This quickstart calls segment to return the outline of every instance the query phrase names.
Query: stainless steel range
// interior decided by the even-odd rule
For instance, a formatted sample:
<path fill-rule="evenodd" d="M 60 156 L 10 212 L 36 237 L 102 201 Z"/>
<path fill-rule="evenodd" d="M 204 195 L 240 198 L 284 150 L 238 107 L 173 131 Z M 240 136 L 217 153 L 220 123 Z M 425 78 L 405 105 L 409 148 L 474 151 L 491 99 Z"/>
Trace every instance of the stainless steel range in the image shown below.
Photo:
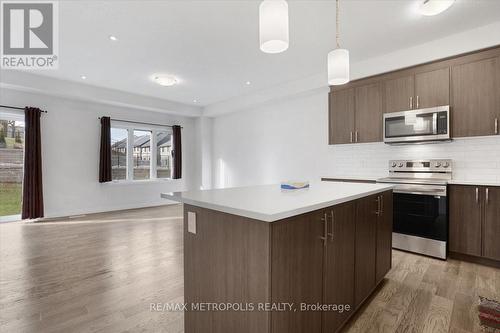
<path fill-rule="evenodd" d="M 452 160 L 446 159 L 433 159 L 429 160 L 389 160 L 389 177 L 377 180 L 378 182 L 395 184 L 394 194 L 393 248 L 424 254 L 446 260 L 448 233 L 447 183 L 452 177 Z"/>

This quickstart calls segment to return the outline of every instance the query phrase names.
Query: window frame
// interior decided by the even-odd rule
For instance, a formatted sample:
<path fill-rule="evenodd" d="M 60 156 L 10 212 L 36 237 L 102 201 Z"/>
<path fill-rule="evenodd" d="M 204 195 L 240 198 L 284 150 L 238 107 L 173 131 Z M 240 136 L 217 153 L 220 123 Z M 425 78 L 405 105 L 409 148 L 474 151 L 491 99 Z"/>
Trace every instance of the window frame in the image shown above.
<path fill-rule="evenodd" d="M 126 178 L 122 179 L 112 180 L 112 183 L 129 183 L 157 181 L 168 181 L 172 180 L 172 168 L 170 171 L 170 176 L 166 178 L 157 178 L 157 151 L 156 147 L 157 143 L 157 134 L 160 132 L 166 132 L 172 135 L 172 129 L 164 126 L 147 125 L 117 121 L 111 120 L 110 128 L 127 129 L 127 151 L 126 158 L 127 162 L 126 169 Z M 134 141 L 134 130 L 151 132 L 150 144 L 150 177 L 147 179 L 134 179 L 134 166 L 133 168 L 134 149 L 133 145 Z M 151 149 L 153 146 L 156 149 Z"/>

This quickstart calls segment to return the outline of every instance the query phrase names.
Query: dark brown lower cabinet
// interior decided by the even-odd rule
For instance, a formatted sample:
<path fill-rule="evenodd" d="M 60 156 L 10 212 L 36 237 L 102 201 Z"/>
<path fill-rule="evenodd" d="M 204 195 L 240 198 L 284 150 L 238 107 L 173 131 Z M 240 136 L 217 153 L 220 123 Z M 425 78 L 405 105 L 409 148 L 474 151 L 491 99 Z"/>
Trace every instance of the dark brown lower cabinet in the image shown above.
<path fill-rule="evenodd" d="M 485 192 L 485 207 L 483 239 L 483 257 L 500 261 L 500 187 L 486 187 Z"/>
<path fill-rule="evenodd" d="M 457 254 L 470 256 L 492 260 L 494 265 L 500 265 L 500 219 L 500 187 L 475 186 L 463 185 L 451 185 L 449 189 L 449 249 L 452 255 Z"/>
<path fill-rule="evenodd" d="M 355 215 L 356 207 L 355 203 L 351 202 L 334 207 L 330 212 L 330 221 L 328 239 L 328 243 L 326 247 L 325 260 L 324 295 L 324 304 L 337 304 L 348 305 L 352 310 L 354 307 L 354 279 L 355 273 L 354 269 L 355 249 Z M 323 332 L 335 332 L 347 319 L 352 312 L 353 311 L 333 312 L 323 312 Z"/>
<path fill-rule="evenodd" d="M 376 273 L 376 279 L 377 283 L 382 280 L 391 268 L 392 266 L 392 241 L 393 219 L 393 207 L 392 192 L 386 192 L 380 195 L 380 214 L 377 220 L 377 230 Z"/>
<path fill-rule="evenodd" d="M 359 306 L 371 292 L 374 288 L 376 283 L 376 267 L 377 217 L 379 195 L 374 195 L 357 201 L 356 211 L 355 250 L 355 307 Z"/>
<path fill-rule="evenodd" d="M 322 221 L 327 211 L 321 211 L 310 213 L 271 223 L 271 256 L 272 278 L 271 282 L 272 302 L 277 303 L 295 303 L 298 307 L 301 303 L 314 304 L 323 302 L 323 269 L 324 241 L 320 238 L 324 233 L 325 221 Z M 281 311 L 272 313 L 271 332 L 321 332 L 321 311 Z"/>
<path fill-rule="evenodd" d="M 184 218 L 184 259 L 185 301 L 189 306 L 207 302 L 213 303 L 254 304 L 254 311 L 205 311 L 189 310 L 185 312 L 185 332 L 190 333 L 196 332 L 213 333 L 237 332 L 242 333 L 317 333 L 338 331 L 355 312 L 390 268 L 390 261 L 392 222 L 383 212 L 392 210 L 392 191 L 371 196 L 270 223 L 193 206 L 185 205 Z M 261 304 L 284 304 L 293 304 L 293 310 L 267 311 L 257 308 Z M 196 235 L 187 231 L 187 212 L 196 213 Z M 328 312 L 313 307 L 317 304 L 333 306 Z M 334 306 L 345 308 L 344 312 L 334 311 Z"/>

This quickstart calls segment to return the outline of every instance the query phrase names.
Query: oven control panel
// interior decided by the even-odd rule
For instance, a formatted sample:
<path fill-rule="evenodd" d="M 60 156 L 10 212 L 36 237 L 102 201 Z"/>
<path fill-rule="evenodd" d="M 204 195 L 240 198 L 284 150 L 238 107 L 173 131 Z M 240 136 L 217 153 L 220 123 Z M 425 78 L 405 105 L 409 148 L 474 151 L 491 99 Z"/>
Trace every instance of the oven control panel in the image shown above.
<path fill-rule="evenodd" d="M 428 160 L 393 160 L 389 161 L 389 171 L 392 172 L 447 172 L 445 173 L 451 172 L 452 168 L 452 159 L 430 159 Z"/>

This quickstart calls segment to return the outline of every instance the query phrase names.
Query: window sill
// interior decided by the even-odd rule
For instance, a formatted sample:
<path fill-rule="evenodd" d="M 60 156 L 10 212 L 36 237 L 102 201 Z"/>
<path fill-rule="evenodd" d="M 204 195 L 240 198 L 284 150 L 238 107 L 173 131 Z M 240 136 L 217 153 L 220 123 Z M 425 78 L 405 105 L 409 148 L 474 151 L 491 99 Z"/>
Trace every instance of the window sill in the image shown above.
<path fill-rule="evenodd" d="M 103 183 L 101 184 L 107 186 L 112 185 L 140 185 L 151 184 L 166 183 L 170 183 L 175 182 L 180 180 L 181 179 L 176 179 L 166 178 L 164 179 L 154 179 L 134 180 L 116 180 L 109 182 Z"/>

